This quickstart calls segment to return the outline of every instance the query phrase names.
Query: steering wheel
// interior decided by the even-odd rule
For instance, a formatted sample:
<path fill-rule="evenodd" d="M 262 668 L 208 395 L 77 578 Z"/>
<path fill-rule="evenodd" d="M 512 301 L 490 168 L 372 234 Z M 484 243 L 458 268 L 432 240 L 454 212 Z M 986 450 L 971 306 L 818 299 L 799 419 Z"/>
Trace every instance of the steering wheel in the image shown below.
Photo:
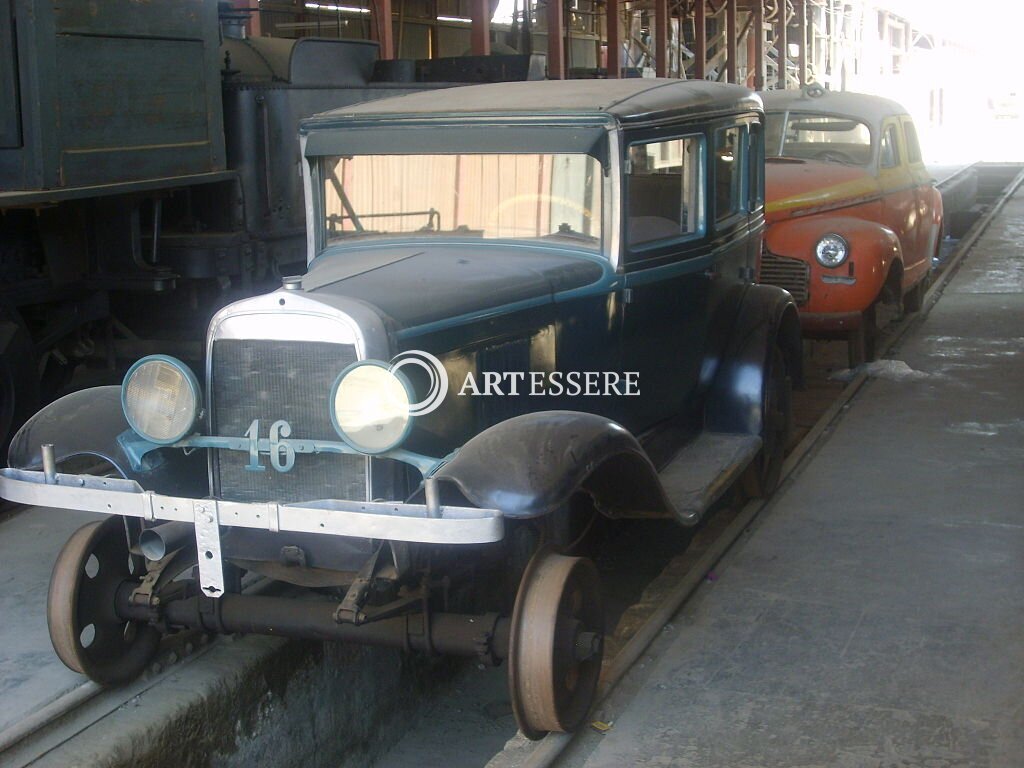
<path fill-rule="evenodd" d="M 485 231 L 489 231 L 495 228 L 502 213 L 515 205 L 526 204 L 535 205 L 539 202 L 564 206 L 579 213 L 583 219 L 591 219 L 594 214 L 576 201 L 560 196 L 545 194 L 520 194 L 504 200 L 492 209 L 488 214 L 485 226 Z M 548 234 L 558 233 L 557 229 Z"/>
<path fill-rule="evenodd" d="M 828 162 L 837 162 L 847 164 L 856 164 L 856 160 L 850 155 L 840 150 L 834 149 L 827 149 L 815 153 L 813 157 Z"/>

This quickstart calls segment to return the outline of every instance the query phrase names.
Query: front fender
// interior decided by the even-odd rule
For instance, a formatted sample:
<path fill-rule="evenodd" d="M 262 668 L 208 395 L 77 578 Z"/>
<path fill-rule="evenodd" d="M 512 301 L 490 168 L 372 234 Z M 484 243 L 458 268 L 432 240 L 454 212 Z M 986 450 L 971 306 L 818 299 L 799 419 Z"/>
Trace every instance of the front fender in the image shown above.
<path fill-rule="evenodd" d="M 8 466 L 21 469 L 38 469 L 42 467 L 41 444 L 53 444 L 57 463 L 78 456 L 94 456 L 110 463 L 122 477 L 137 481 L 145 489 L 167 494 L 203 497 L 209 493 L 205 452 L 196 452 L 186 456 L 181 449 L 160 449 L 146 454 L 140 462 L 133 462 L 118 438 L 130 429 L 122 411 L 119 386 L 104 386 L 74 392 L 49 404 L 28 420 L 15 435 L 8 450 Z"/>
<path fill-rule="evenodd" d="M 601 416 L 573 411 L 547 411 L 514 417 L 491 427 L 470 440 L 434 474 L 442 485 L 450 484 L 472 503 L 483 508 L 496 508 L 509 518 L 530 518 L 553 512 L 580 491 L 590 495 L 601 512 L 609 516 L 665 516 L 673 514 L 672 507 L 665 496 L 655 468 L 636 439 L 620 425 Z"/>
<path fill-rule="evenodd" d="M 724 355 L 718 366 L 705 406 L 705 427 L 711 431 L 757 435 L 761 435 L 763 424 L 762 412 L 765 368 L 772 345 L 777 343 L 782 350 L 790 377 L 796 387 L 803 384 L 801 329 L 796 307 L 790 295 L 780 288 L 766 285 L 753 285 L 746 292 Z"/>
<path fill-rule="evenodd" d="M 802 310 L 812 313 L 837 313 L 862 311 L 877 298 L 894 264 L 903 264 L 903 253 L 898 236 L 893 230 L 877 222 L 853 217 L 823 214 L 779 222 L 768 228 L 765 240 L 767 250 L 776 255 L 801 259 L 810 266 L 809 302 Z M 814 256 L 815 246 L 822 236 L 831 233 L 838 234 L 847 241 L 850 251 L 847 261 L 835 268 L 823 267 Z"/>

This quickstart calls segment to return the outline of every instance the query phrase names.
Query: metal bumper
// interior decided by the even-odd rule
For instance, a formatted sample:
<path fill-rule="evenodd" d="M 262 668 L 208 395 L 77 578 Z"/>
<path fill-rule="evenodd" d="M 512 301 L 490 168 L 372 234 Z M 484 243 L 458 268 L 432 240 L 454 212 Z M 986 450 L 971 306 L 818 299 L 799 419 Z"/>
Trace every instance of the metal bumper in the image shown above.
<path fill-rule="evenodd" d="M 194 524 L 199 555 L 201 587 L 206 595 L 217 596 L 223 595 L 224 585 L 220 545 L 220 526 L 253 528 L 274 532 L 283 531 L 435 544 L 481 544 L 502 540 L 504 530 L 502 513 L 498 510 L 448 506 L 439 506 L 432 517 L 426 505 L 386 502 L 364 502 L 330 499 L 288 504 L 244 502 L 169 496 L 144 490 L 135 480 L 6 468 L 0 470 L 0 497 L 14 502 L 141 518 L 148 521 L 180 521 Z"/>

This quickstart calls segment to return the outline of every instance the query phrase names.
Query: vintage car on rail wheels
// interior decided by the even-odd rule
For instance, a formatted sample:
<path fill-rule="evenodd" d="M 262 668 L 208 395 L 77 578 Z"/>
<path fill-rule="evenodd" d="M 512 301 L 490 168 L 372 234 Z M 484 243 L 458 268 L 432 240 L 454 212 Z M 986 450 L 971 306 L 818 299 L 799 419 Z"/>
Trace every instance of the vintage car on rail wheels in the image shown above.
<path fill-rule="evenodd" d="M 776 484 L 789 430 L 791 386 L 800 379 L 801 345 L 797 308 L 785 290 L 753 283 L 763 228 L 762 102 L 746 88 L 702 82 L 632 80 L 494 84 L 383 100 L 311 117 L 301 128 L 308 224 L 308 269 L 273 293 L 233 303 L 211 319 L 202 378 L 171 356 L 146 356 L 128 371 L 122 386 L 83 390 L 48 405 L 18 431 L 0 476 L 0 496 L 17 501 L 108 514 L 72 535 L 54 566 L 47 611 L 53 645 L 64 664 L 102 684 L 118 684 L 142 672 L 164 634 L 185 628 L 349 641 L 506 661 L 517 722 L 529 737 L 576 728 L 587 713 L 600 671 L 604 622 L 598 575 L 575 546 L 593 518 L 670 518 L 690 527 L 732 486 L 763 495 Z M 67 459 L 98 456 L 112 466 L 106 476 L 70 473 Z M 271 590 L 243 590 L 243 573 L 270 579 Z M 273 592 L 274 582 L 298 585 L 307 600 Z"/>
<path fill-rule="evenodd" d="M 887 99 L 858 93 L 826 91 L 817 84 L 800 91 L 773 91 L 762 93 L 766 115 L 766 218 L 768 225 L 760 269 L 760 282 L 787 288 L 799 305 L 805 336 L 849 338 L 850 366 L 874 358 L 877 307 L 880 302 L 894 304 L 906 311 L 918 311 L 923 301 L 933 257 L 938 251 L 943 231 L 941 197 L 924 165 L 914 123 L 903 107 Z"/>

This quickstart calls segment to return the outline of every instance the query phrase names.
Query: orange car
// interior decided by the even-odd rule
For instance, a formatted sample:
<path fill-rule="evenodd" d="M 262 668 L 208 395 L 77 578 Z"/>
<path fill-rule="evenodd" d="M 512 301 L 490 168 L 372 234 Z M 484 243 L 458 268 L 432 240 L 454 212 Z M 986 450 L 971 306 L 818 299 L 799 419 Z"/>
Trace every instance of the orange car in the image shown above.
<path fill-rule="evenodd" d="M 901 303 L 905 311 L 917 311 L 921 306 L 933 257 L 940 245 L 942 229 L 942 200 L 925 168 L 913 122 L 901 105 L 881 97 L 845 92 L 828 92 L 817 85 L 801 91 L 773 91 L 762 94 L 766 116 L 766 231 L 759 281 L 788 289 L 798 303 L 804 336 L 849 338 L 851 366 L 874 357 L 875 311 L 878 302 Z"/>

